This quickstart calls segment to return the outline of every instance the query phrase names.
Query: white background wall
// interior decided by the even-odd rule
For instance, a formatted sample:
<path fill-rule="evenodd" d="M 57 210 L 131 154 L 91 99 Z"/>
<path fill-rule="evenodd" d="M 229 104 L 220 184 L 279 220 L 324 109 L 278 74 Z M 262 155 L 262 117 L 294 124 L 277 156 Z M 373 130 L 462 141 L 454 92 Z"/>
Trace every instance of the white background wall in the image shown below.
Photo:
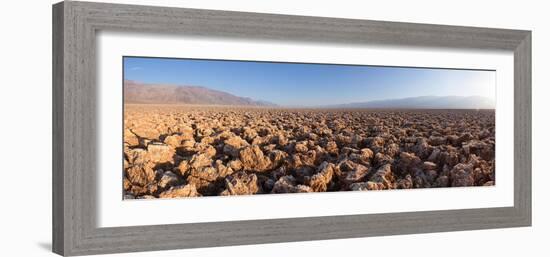
<path fill-rule="evenodd" d="M 547 147 L 550 143 L 546 134 L 549 129 L 549 95 L 550 77 L 547 71 L 550 67 L 550 32 L 548 10 L 545 1 L 469 1 L 406 0 L 364 1 L 340 0 L 336 1 L 294 0 L 260 1 L 248 0 L 152 1 L 126 0 L 134 3 L 168 5 L 199 8 L 304 15 L 459 25 L 525 29 L 533 30 L 533 227 L 523 228 L 411 235 L 244 246 L 124 254 L 123 256 L 290 256 L 298 255 L 311 256 L 363 255 L 368 256 L 440 256 L 515 255 L 548 256 L 547 243 L 550 236 L 550 208 L 549 204 L 550 188 L 546 183 L 550 180 L 550 171 L 547 164 Z M 0 256 L 52 256 L 51 248 L 51 5 L 54 1 L 7 1 L 2 4 L 0 23 L 2 35 L 0 41 L 0 171 L 2 203 L 0 209 Z"/>

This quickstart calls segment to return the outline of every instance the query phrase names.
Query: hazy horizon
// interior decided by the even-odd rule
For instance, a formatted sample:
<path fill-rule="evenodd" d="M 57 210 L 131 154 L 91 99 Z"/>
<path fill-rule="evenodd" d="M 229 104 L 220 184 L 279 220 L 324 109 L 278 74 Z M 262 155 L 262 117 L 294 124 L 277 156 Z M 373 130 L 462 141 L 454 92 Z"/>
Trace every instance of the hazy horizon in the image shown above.
<path fill-rule="evenodd" d="M 124 57 L 124 80 L 147 84 L 200 87 L 225 92 L 236 96 L 249 98 L 259 101 L 266 101 L 284 107 L 303 107 L 312 108 L 325 106 L 353 104 L 377 101 L 424 97 L 483 97 L 494 103 L 495 97 L 495 72 L 484 70 L 469 70 L 403 67 L 321 64 L 285 63 L 243 61 L 180 59 L 137 57 Z"/>

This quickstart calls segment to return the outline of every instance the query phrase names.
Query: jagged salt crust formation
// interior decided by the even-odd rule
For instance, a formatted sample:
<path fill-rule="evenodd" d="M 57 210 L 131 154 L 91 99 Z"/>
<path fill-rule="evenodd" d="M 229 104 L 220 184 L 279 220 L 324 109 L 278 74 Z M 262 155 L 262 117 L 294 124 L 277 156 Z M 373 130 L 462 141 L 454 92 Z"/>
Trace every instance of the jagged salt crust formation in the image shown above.
<path fill-rule="evenodd" d="M 495 184 L 495 110 L 418 110 L 300 109 L 256 108 L 190 106 L 127 105 L 125 109 L 124 126 L 124 177 L 123 186 L 126 199 L 175 198 L 180 197 L 247 195 L 255 194 L 382 190 L 445 187 L 490 186 Z"/>

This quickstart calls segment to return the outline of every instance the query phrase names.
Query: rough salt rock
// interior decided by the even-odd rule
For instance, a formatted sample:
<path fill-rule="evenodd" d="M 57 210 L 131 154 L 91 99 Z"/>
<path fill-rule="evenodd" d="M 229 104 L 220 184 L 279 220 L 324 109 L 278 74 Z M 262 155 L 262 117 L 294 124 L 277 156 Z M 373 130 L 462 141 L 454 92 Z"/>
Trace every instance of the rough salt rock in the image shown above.
<path fill-rule="evenodd" d="M 428 170 L 434 170 L 438 167 L 437 166 L 435 163 L 427 161 L 425 161 L 424 163 L 423 161 L 422 167 L 423 169 Z"/>
<path fill-rule="evenodd" d="M 206 167 L 195 168 L 190 170 L 189 172 L 189 176 L 191 176 L 202 179 L 208 181 L 215 181 L 220 175 L 214 167 L 210 166 L 206 166 Z"/>
<path fill-rule="evenodd" d="M 402 152 L 399 154 L 399 158 L 397 163 L 398 164 L 394 166 L 395 170 L 396 173 L 402 177 L 407 174 L 411 173 L 411 170 L 421 166 L 422 162 L 420 158 L 414 155 L 416 154 L 412 153 L 406 152 Z"/>
<path fill-rule="evenodd" d="M 375 137 L 373 137 L 367 138 L 366 142 L 370 149 L 374 151 L 376 153 L 382 152 L 385 144 L 385 142 L 384 138 L 377 136 Z"/>
<path fill-rule="evenodd" d="M 139 144 L 139 139 L 131 130 L 127 129 L 125 129 L 124 134 L 124 143 L 128 144 L 130 146 L 138 146 Z"/>
<path fill-rule="evenodd" d="M 333 131 L 331 129 L 324 126 L 315 128 L 315 133 L 319 135 L 325 137 L 323 136 L 327 136 L 332 135 Z"/>
<path fill-rule="evenodd" d="M 149 159 L 148 158 L 147 151 L 143 149 L 139 148 L 134 148 L 136 149 L 132 149 L 127 152 L 127 156 L 129 164 L 136 165 L 143 164 L 147 162 L 148 162 Z"/>
<path fill-rule="evenodd" d="M 168 171 L 163 174 L 158 183 L 158 186 L 162 188 L 170 187 L 171 186 L 175 185 L 178 181 L 179 180 L 177 175 L 170 171 Z"/>
<path fill-rule="evenodd" d="M 189 170 L 191 166 L 190 167 L 189 160 L 182 160 L 179 164 L 176 170 L 181 176 L 185 176 Z"/>
<path fill-rule="evenodd" d="M 457 143 L 460 144 L 462 143 L 473 139 L 473 137 L 471 133 L 465 133 L 463 134 L 459 137 L 459 138 Z"/>
<path fill-rule="evenodd" d="M 426 138 L 418 138 L 416 142 L 416 143 L 412 149 L 415 154 L 421 158 L 425 158 L 430 154 L 429 151 L 430 149 L 428 141 Z"/>
<path fill-rule="evenodd" d="M 236 159 L 237 160 L 232 160 L 228 162 L 227 166 L 229 167 L 234 171 L 238 171 L 242 169 L 243 167 L 242 162 L 240 160 Z"/>
<path fill-rule="evenodd" d="M 130 181 L 125 177 L 124 176 L 123 183 L 123 188 L 126 192 L 127 191 L 131 188 L 132 185 Z"/>
<path fill-rule="evenodd" d="M 478 140 L 471 140 L 471 141 L 463 143 L 462 147 L 466 155 L 469 155 L 470 153 L 474 153 L 478 152 L 484 148 L 488 147 L 486 146 L 488 145 L 483 142 Z"/>
<path fill-rule="evenodd" d="M 368 189 L 368 183 L 366 182 L 357 182 L 359 183 L 354 183 L 349 186 L 350 190 L 355 191 L 367 191 Z"/>
<path fill-rule="evenodd" d="M 317 134 L 311 132 L 309 133 L 308 133 L 306 138 L 311 140 L 316 141 L 320 138 L 319 137 Z"/>
<path fill-rule="evenodd" d="M 424 173 L 426 180 L 429 184 L 433 184 L 436 179 L 437 179 L 438 175 L 439 175 L 437 170 L 425 170 Z"/>
<path fill-rule="evenodd" d="M 451 145 L 456 146 L 460 146 L 461 142 L 459 140 L 460 137 L 456 135 L 448 135 L 447 138 L 447 140 Z"/>
<path fill-rule="evenodd" d="M 293 193 L 306 193 L 313 192 L 311 188 L 305 185 L 299 184 L 301 185 L 297 185 L 293 190 Z"/>
<path fill-rule="evenodd" d="M 348 159 L 344 159 L 337 164 L 337 168 L 342 172 L 347 172 L 351 171 L 355 168 L 357 164 L 352 161 Z"/>
<path fill-rule="evenodd" d="M 210 181 L 197 177 L 192 176 L 188 176 L 186 179 L 187 184 L 194 185 L 197 190 L 201 195 L 210 196 L 218 195 L 219 191 L 220 191 L 219 184 L 212 181 Z"/>
<path fill-rule="evenodd" d="M 494 147 L 482 141 L 476 140 L 472 140 L 467 143 L 463 143 L 462 149 L 466 155 L 473 154 L 474 154 L 483 158 L 487 160 L 494 159 Z"/>
<path fill-rule="evenodd" d="M 359 143 L 360 145 L 363 141 L 364 140 L 363 136 L 354 133 L 351 137 L 351 140 L 350 145 L 355 148 L 359 148 Z"/>
<path fill-rule="evenodd" d="M 132 185 L 129 191 L 129 193 L 135 196 L 140 196 L 148 193 L 148 191 L 149 191 L 147 186 Z"/>
<path fill-rule="evenodd" d="M 173 157 L 174 159 L 175 152 L 174 148 L 171 147 L 165 144 L 151 143 L 147 147 L 147 152 L 148 160 L 152 162 L 159 163 L 173 162 Z"/>
<path fill-rule="evenodd" d="M 237 128 L 230 130 L 224 130 L 226 129 L 221 127 L 215 130 L 219 132 L 212 136 L 214 137 L 216 141 L 218 141 L 222 142 L 232 137 L 236 136 L 235 132 L 239 132 L 240 130 L 241 129 Z M 223 130 L 224 131 L 219 131 L 219 130 Z"/>
<path fill-rule="evenodd" d="M 150 140 L 157 139 L 158 139 L 161 133 L 156 129 L 152 128 L 149 126 L 141 126 L 137 127 L 131 128 L 133 132 L 137 137 L 141 138 L 145 138 Z"/>
<path fill-rule="evenodd" d="M 144 186 L 154 181 L 155 179 L 155 172 L 152 167 L 153 167 L 153 163 L 146 163 L 144 164 L 136 165 L 129 167 L 126 171 L 126 176 L 132 185 Z"/>
<path fill-rule="evenodd" d="M 219 194 L 222 195 L 246 195 L 255 194 L 261 191 L 258 185 L 258 177 L 254 174 L 248 174 L 245 172 L 238 172 L 234 174 L 225 178 L 225 183 L 226 189 Z"/>
<path fill-rule="evenodd" d="M 200 195 L 194 185 L 192 185 L 188 184 L 188 185 L 175 186 L 159 194 L 159 198 L 170 198 L 189 197 L 196 197 L 200 196 Z"/>
<path fill-rule="evenodd" d="M 457 151 L 453 149 L 448 149 L 448 151 L 446 152 L 442 152 L 440 155 L 443 162 L 449 166 L 453 167 L 454 166 L 459 163 L 459 155 Z"/>
<path fill-rule="evenodd" d="M 248 146 L 249 144 L 247 141 L 238 136 L 234 136 L 229 138 L 224 141 L 223 153 L 235 158 L 239 158 L 239 151 L 243 148 Z"/>
<path fill-rule="evenodd" d="M 397 180 L 396 184 L 398 189 L 408 189 L 413 188 L 413 181 L 411 175 L 407 174 L 405 177 L 405 178 Z"/>
<path fill-rule="evenodd" d="M 191 168 L 195 169 L 199 169 L 203 167 L 211 166 L 212 162 L 212 160 L 210 156 L 208 154 L 204 153 L 198 153 L 200 154 L 195 154 L 191 159 L 189 163 L 190 163 Z"/>
<path fill-rule="evenodd" d="M 164 173 L 165 173 L 163 169 L 156 169 L 155 172 L 155 180 L 160 180 L 160 179 Z"/>
<path fill-rule="evenodd" d="M 346 172 L 344 178 L 343 177 L 343 182 L 345 186 L 348 186 L 354 183 L 359 182 L 365 178 L 368 174 L 369 173 L 369 169 L 365 166 L 360 164 L 356 164 L 353 170 Z"/>
<path fill-rule="evenodd" d="M 443 145 L 447 143 L 447 138 L 440 136 L 431 136 L 429 139 L 429 141 L 430 145 L 435 146 Z"/>
<path fill-rule="evenodd" d="M 311 188 L 307 186 L 303 185 L 297 185 L 296 180 L 294 177 L 289 175 L 290 176 L 284 176 L 277 180 L 274 185 L 272 191 L 272 193 L 298 193 L 309 192 L 313 192 Z"/>
<path fill-rule="evenodd" d="M 428 156 L 428 161 L 434 162 L 438 160 L 439 158 L 439 156 L 441 152 L 441 150 L 437 148 L 435 148 L 431 153 L 429 157 Z"/>
<path fill-rule="evenodd" d="M 491 130 L 485 129 L 480 133 L 478 138 L 481 140 L 492 137 L 494 134 L 494 132 L 489 131 Z"/>
<path fill-rule="evenodd" d="M 484 186 L 494 186 L 495 185 L 494 181 L 487 181 L 487 182 L 482 185 Z"/>
<path fill-rule="evenodd" d="M 210 144 L 214 144 L 216 142 L 216 138 L 212 136 L 206 136 L 208 137 L 203 137 L 200 141 L 201 144 L 210 145 Z"/>
<path fill-rule="evenodd" d="M 427 177 L 422 169 L 418 168 L 415 168 L 410 171 L 411 174 L 414 174 L 414 175 L 412 178 L 412 182 L 413 182 L 412 186 L 415 188 L 424 188 L 431 187 L 431 186 L 428 182 L 428 181 Z M 410 174 L 406 174 L 409 175 L 411 175 Z"/>
<path fill-rule="evenodd" d="M 162 188 L 159 183 L 166 172 L 158 172 L 152 181 L 139 182 L 134 186 L 125 172 L 132 167 L 152 162 L 154 171 L 162 169 L 174 173 L 180 180 L 175 186 L 183 182 L 194 185 L 197 191 L 204 195 L 219 195 L 225 188 L 225 179 L 237 172 L 242 171 L 256 175 L 259 190 L 263 193 L 280 190 L 285 192 L 318 191 L 330 191 L 409 188 L 412 180 L 413 187 L 451 186 L 453 178 L 455 183 L 472 178 L 474 186 L 494 183 L 495 177 L 494 148 L 494 113 L 482 111 L 476 112 L 450 111 L 432 112 L 386 111 L 382 112 L 344 111 L 327 112 L 266 109 L 226 109 L 186 107 L 182 110 L 170 107 L 163 111 L 156 107 L 150 110 L 141 107 L 132 112 L 130 107 L 125 114 L 125 132 L 140 132 L 135 135 L 127 133 L 124 145 L 125 169 L 124 193 L 138 198 L 145 195 L 157 196 L 171 186 Z M 147 145 L 160 143 L 175 149 L 176 153 L 168 163 L 153 162 L 148 158 Z M 253 149 L 253 143 L 257 144 L 267 164 L 262 171 L 257 170 L 257 163 L 251 164 L 245 170 L 240 153 L 246 148 Z M 335 165 L 331 180 L 325 178 L 319 168 L 324 162 Z M 224 148 L 233 137 L 243 143 L 244 147 L 237 146 L 238 155 Z M 461 171 L 452 170 L 459 163 L 472 165 L 471 176 L 462 176 Z M 373 176 L 379 167 L 390 164 L 391 172 L 389 176 Z M 358 164 L 369 168 L 369 173 L 363 177 L 353 173 Z M 195 160 L 196 168 L 190 166 L 194 155 L 207 155 L 205 165 Z M 292 175 L 294 183 L 281 181 L 284 176 Z M 261 159 L 251 150 L 251 159 Z M 401 159 L 401 152 L 412 155 Z M 365 125 L 368 119 L 375 121 L 370 125 Z M 348 183 L 343 183 L 348 175 Z"/>
<path fill-rule="evenodd" d="M 295 145 L 295 152 L 300 153 L 304 153 L 308 151 L 308 148 L 306 143 L 304 142 L 300 142 Z"/>
<path fill-rule="evenodd" d="M 271 166 L 271 160 L 263 154 L 261 150 L 258 145 L 254 145 L 245 148 L 239 152 L 240 159 L 243 165 L 244 170 L 260 171 L 264 171 Z"/>
<path fill-rule="evenodd" d="M 261 147 L 263 152 L 268 152 L 268 153 L 275 150 L 277 147 L 277 145 L 273 144 L 267 144 L 269 145 L 265 145 Z"/>
<path fill-rule="evenodd" d="M 194 147 L 196 143 L 196 141 L 192 138 L 190 139 L 184 140 L 182 141 L 180 146 L 183 150 L 188 151 L 194 151 Z"/>
<path fill-rule="evenodd" d="M 359 154 L 359 150 L 358 150 L 354 148 L 345 146 L 340 149 L 340 155 L 343 156 L 348 156 L 352 154 Z"/>
<path fill-rule="evenodd" d="M 264 136 L 258 136 L 253 139 L 251 144 L 254 145 L 264 145 L 270 142 L 271 138 L 272 137 Z"/>
<path fill-rule="evenodd" d="M 303 184 L 304 183 L 314 174 L 315 170 L 315 168 L 311 166 L 304 165 L 297 168 L 294 172 L 294 177 L 299 184 Z"/>
<path fill-rule="evenodd" d="M 187 140 L 194 139 L 194 135 L 193 137 L 194 132 L 193 128 L 190 126 L 184 124 L 182 125 L 177 126 L 176 130 L 180 135 L 182 139 L 183 140 Z"/>
<path fill-rule="evenodd" d="M 321 163 L 324 161 L 334 162 L 333 161 L 333 157 L 326 151 L 321 147 L 320 146 L 316 146 L 313 151 L 312 149 L 311 151 L 315 152 L 316 159 L 315 162 L 317 163 Z"/>
<path fill-rule="evenodd" d="M 368 148 L 364 148 L 362 149 L 356 153 L 352 153 L 349 155 L 349 159 L 357 163 L 365 165 L 370 165 L 371 159 L 372 159 L 374 155 L 373 151 Z"/>
<path fill-rule="evenodd" d="M 281 146 L 284 146 L 288 144 L 288 138 L 282 134 L 278 134 L 271 138 L 271 142 L 274 144 Z"/>
<path fill-rule="evenodd" d="M 450 185 L 450 181 L 449 177 L 445 175 L 442 175 L 438 177 L 432 185 L 435 187 L 449 187 Z"/>
<path fill-rule="evenodd" d="M 135 196 L 131 194 L 125 194 L 123 198 L 124 200 L 128 200 L 135 199 Z"/>
<path fill-rule="evenodd" d="M 326 146 L 326 151 L 331 154 L 338 154 L 339 151 L 338 146 L 335 141 L 329 141 Z"/>
<path fill-rule="evenodd" d="M 263 192 L 271 192 L 275 183 L 275 180 L 274 180 L 270 178 L 266 180 L 265 180 L 262 185 Z"/>
<path fill-rule="evenodd" d="M 364 149 L 361 149 L 360 153 L 363 158 L 367 160 L 369 160 L 373 158 L 374 157 L 374 153 L 371 149 L 367 148 L 362 148 Z"/>
<path fill-rule="evenodd" d="M 217 153 L 216 148 L 210 145 L 202 143 L 195 143 L 194 148 L 197 152 L 205 154 L 211 158 L 213 158 L 216 154 Z"/>
<path fill-rule="evenodd" d="M 273 177 L 275 181 L 279 180 L 282 177 L 288 175 L 287 172 L 287 168 L 284 166 L 280 166 L 280 167 L 272 171 L 271 173 L 272 179 Z"/>
<path fill-rule="evenodd" d="M 292 156 L 294 161 L 295 161 L 295 166 L 307 165 L 308 166 L 316 166 L 317 156 L 316 151 L 312 150 L 311 150 L 309 151 L 308 151 L 304 154 L 299 153 L 295 154 Z"/>
<path fill-rule="evenodd" d="M 475 183 L 477 185 L 483 185 L 485 182 L 490 181 L 494 181 L 494 160 L 492 161 L 487 161 L 475 155 L 470 155 L 467 163 L 471 164 L 474 168 L 473 174 Z"/>
<path fill-rule="evenodd" d="M 364 122 L 365 125 L 370 126 L 374 126 L 378 124 L 379 123 L 378 119 L 374 118 L 366 118 Z"/>
<path fill-rule="evenodd" d="M 204 127 L 199 127 L 195 130 L 195 134 L 199 137 L 206 137 L 211 135 L 214 134 L 214 130 L 210 129 L 212 128 Z"/>
<path fill-rule="evenodd" d="M 155 196 L 151 195 L 141 195 L 143 196 L 139 196 L 138 199 L 157 199 Z"/>
<path fill-rule="evenodd" d="M 394 159 L 391 157 L 382 153 L 376 153 L 374 159 L 375 164 L 377 165 L 381 165 L 390 164 L 394 162 Z"/>
<path fill-rule="evenodd" d="M 491 180 L 491 178 L 487 176 L 486 177 L 486 172 L 485 172 L 479 167 L 477 167 L 473 166 L 475 167 L 472 173 L 472 175 L 474 179 L 474 184 L 477 185 L 482 185 L 486 182 Z"/>
<path fill-rule="evenodd" d="M 376 182 L 368 181 L 367 184 L 367 190 L 384 190 L 389 189 L 385 184 L 380 182 Z"/>
<path fill-rule="evenodd" d="M 309 185 L 314 192 L 323 192 L 327 191 L 327 187 L 331 180 L 334 173 L 335 165 L 331 163 L 325 162 L 323 162 L 317 169 L 317 173 L 312 176 L 309 180 Z"/>
<path fill-rule="evenodd" d="M 392 157 L 396 156 L 400 151 L 400 149 L 399 145 L 395 143 L 391 143 L 386 146 L 384 150 L 385 154 Z"/>
<path fill-rule="evenodd" d="M 400 160 L 399 158 L 400 163 L 408 167 L 413 166 L 420 164 L 421 161 L 419 157 L 415 156 L 415 153 L 401 152 L 399 156 Z"/>
<path fill-rule="evenodd" d="M 234 171 L 232 168 L 225 165 L 223 163 L 221 160 L 216 160 L 214 164 L 214 168 L 216 169 L 219 176 L 221 177 L 225 177 L 232 174 Z"/>
<path fill-rule="evenodd" d="M 173 134 L 175 135 L 166 136 L 163 141 L 165 144 L 170 146 L 173 148 L 179 147 L 182 141 L 183 141 L 183 137 L 181 135 Z"/>
<path fill-rule="evenodd" d="M 278 150 L 273 150 L 268 154 L 270 161 L 271 159 L 271 169 L 275 169 L 282 165 L 288 156 L 288 155 L 286 152 Z"/>
<path fill-rule="evenodd" d="M 149 194 L 156 194 L 159 190 L 160 189 L 158 185 L 153 183 L 150 184 L 146 186 L 147 192 Z"/>
<path fill-rule="evenodd" d="M 451 185 L 454 187 L 474 186 L 473 168 L 472 165 L 468 164 L 458 163 L 460 164 L 455 165 L 451 171 L 450 170 L 451 176 Z"/>
<path fill-rule="evenodd" d="M 395 178 L 392 172 L 390 164 L 385 164 L 378 168 L 378 169 L 374 175 L 370 178 L 369 182 L 379 183 L 381 184 L 387 189 L 391 188 L 394 180 L 395 180 Z"/>
<path fill-rule="evenodd" d="M 258 135 L 257 131 L 251 128 L 245 128 L 242 133 L 244 138 L 247 140 L 252 141 L 255 137 L 259 136 Z"/>

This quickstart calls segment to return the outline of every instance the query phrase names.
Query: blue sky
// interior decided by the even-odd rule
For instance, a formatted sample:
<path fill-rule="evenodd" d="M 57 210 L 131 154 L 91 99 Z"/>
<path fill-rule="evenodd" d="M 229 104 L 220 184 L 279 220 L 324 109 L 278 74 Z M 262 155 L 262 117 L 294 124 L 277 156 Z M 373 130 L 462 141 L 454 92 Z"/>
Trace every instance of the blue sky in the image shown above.
<path fill-rule="evenodd" d="M 268 101 L 283 106 L 309 106 L 339 104 L 430 95 L 435 96 L 483 96 L 495 100 L 495 71 L 441 69 L 393 67 L 339 65 L 283 63 L 211 60 L 124 57 L 124 79 L 145 83 L 201 86 L 230 93 L 239 96 Z"/>

